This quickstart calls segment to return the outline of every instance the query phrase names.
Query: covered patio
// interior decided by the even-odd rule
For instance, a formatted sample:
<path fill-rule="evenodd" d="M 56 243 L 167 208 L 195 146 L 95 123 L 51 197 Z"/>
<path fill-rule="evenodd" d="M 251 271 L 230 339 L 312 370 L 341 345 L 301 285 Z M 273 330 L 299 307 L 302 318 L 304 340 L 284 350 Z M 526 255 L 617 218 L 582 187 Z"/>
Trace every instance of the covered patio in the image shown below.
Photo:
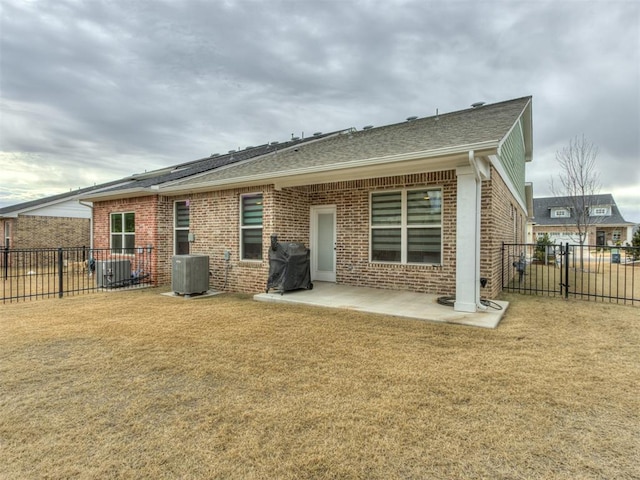
<path fill-rule="evenodd" d="M 508 302 L 500 301 L 492 301 L 485 311 L 469 312 L 454 311 L 453 307 L 439 304 L 437 295 L 432 295 L 405 291 L 387 290 L 364 287 L 357 287 L 326 282 L 315 281 L 313 289 L 289 291 L 284 293 L 274 292 L 256 294 L 253 298 L 258 301 L 288 303 L 347 309 L 359 311 L 421 320 L 486 328 L 496 328 L 507 310 Z"/>

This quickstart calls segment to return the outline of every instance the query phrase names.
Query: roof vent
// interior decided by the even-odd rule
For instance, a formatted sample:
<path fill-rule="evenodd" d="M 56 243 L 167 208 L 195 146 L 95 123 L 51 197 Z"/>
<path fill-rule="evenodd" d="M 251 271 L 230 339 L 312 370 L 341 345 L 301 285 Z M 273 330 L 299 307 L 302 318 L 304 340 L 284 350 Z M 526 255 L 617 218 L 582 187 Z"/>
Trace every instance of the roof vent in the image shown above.
<path fill-rule="evenodd" d="M 315 132 L 314 131 L 313 136 L 317 136 L 315 137 L 322 135 L 322 132 Z"/>
<path fill-rule="evenodd" d="M 486 103 L 484 102 L 476 102 L 470 105 L 472 106 L 470 107 L 477 108 L 482 106 Z"/>
<path fill-rule="evenodd" d="M 409 116 L 411 117 L 407 117 L 406 120 L 410 122 L 415 120 L 419 117 L 415 116 Z"/>
<path fill-rule="evenodd" d="M 373 125 L 367 125 L 363 127 L 363 130 L 368 130 L 373 128 Z"/>
<path fill-rule="evenodd" d="M 220 155 L 219 153 L 214 153 L 210 155 L 211 159 L 213 157 L 216 157 Z"/>
<path fill-rule="evenodd" d="M 293 141 L 295 141 L 300 140 L 300 137 L 296 136 L 295 136 L 290 139 Z"/>
<path fill-rule="evenodd" d="M 272 145 L 276 145 L 280 143 L 277 141 L 273 141 L 269 143 Z"/>
<path fill-rule="evenodd" d="M 253 146 L 249 146 L 245 147 L 245 150 L 253 149 L 255 147 Z"/>
<path fill-rule="evenodd" d="M 237 151 L 235 150 L 229 150 L 228 153 L 229 154 L 235 153 Z"/>

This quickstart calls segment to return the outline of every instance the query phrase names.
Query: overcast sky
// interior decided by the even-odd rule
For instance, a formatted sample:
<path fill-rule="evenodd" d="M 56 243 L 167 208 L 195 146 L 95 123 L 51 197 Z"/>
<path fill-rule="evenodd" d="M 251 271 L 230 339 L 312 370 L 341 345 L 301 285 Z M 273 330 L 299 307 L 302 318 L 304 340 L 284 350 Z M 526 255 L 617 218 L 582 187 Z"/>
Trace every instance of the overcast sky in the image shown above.
<path fill-rule="evenodd" d="M 0 0 L 0 207 L 13 204 L 247 146 L 347 128 L 397 123 L 409 116 L 428 116 L 463 109 L 480 100 L 489 103 L 533 95 L 534 154 L 526 178 L 534 183 L 534 196 L 549 196 L 549 181 L 556 168 L 555 153 L 577 135 L 584 135 L 599 148 L 598 163 L 603 193 L 612 192 L 627 221 L 640 222 L 640 1 L 389 1 L 324 0 L 270 1 Z"/>

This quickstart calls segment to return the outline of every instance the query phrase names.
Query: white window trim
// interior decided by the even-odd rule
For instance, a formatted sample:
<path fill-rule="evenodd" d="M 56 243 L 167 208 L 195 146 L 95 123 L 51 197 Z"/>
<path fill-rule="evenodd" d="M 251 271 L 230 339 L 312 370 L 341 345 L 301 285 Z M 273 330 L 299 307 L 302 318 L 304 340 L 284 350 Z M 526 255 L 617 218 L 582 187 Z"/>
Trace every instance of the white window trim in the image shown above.
<path fill-rule="evenodd" d="M 566 208 L 557 208 L 553 210 L 552 214 L 552 218 L 570 218 L 570 213 L 568 209 Z"/>
<path fill-rule="evenodd" d="M 401 265 L 433 266 L 435 265 L 439 266 L 443 264 L 443 209 L 442 207 L 444 203 L 442 186 L 430 186 L 413 187 L 408 188 L 370 191 L 369 196 L 369 239 L 368 243 L 369 251 L 369 263 L 376 264 Z M 418 191 L 420 190 L 440 190 L 442 203 L 440 212 L 441 218 L 440 224 L 436 225 L 407 225 L 407 193 L 411 191 Z M 412 228 L 440 228 L 440 257 L 441 261 L 438 263 L 428 263 L 408 262 L 407 259 L 408 254 L 406 246 L 407 242 L 407 230 Z M 372 201 L 373 195 L 380 193 L 394 193 L 401 192 L 401 225 L 373 226 L 371 215 L 372 209 Z M 374 260 L 372 258 L 373 253 L 372 236 L 373 229 L 397 229 L 399 227 L 401 231 L 401 262 Z"/>
<path fill-rule="evenodd" d="M 134 256 L 136 247 L 133 247 L 134 252 L 128 253 L 126 252 L 127 248 L 123 246 L 125 243 L 123 238 L 127 235 L 133 235 L 135 240 L 136 232 L 134 227 L 134 232 L 112 232 L 112 215 L 121 215 L 122 219 L 123 231 L 125 228 L 125 223 L 124 216 L 127 214 L 134 214 L 134 226 L 136 222 L 135 215 L 135 211 L 123 211 L 121 212 L 110 212 L 109 217 L 109 241 L 110 249 L 113 253 L 114 248 L 112 244 L 112 239 L 113 235 L 121 235 L 123 241 L 122 243 L 123 245 L 120 252 L 115 252 L 119 255 L 127 255 Z"/>
<path fill-rule="evenodd" d="M 173 235 L 173 250 L 174 256 L 176 253 L 176 248 L 177 238 L 176 231 L 180 230 L 181 231 L 190 231 L 190 227 L 177 227 L 177 204 L 182 202 L 186 202 L 189 209 L 189 224 L 191 216 L 190 203 L 190 199 L 181 199 L 179 200 L 174 200 L 173 211 L 173 230 L 174 228 Z"/>
<path fill-rule="evenodd" d="M 591 209 L 592 211 L 591 216 L 610 216 L 610 208 L 608 207 L 592 207 Z"/>
<path fill-rule="evenodd" d="M 263 263 L 264 259 L 264 192 L 253 192 L 251 193 L 244 193 L 239 196 L 239 240 L 238 244 L 239 250 L 239 257 L 241 262 Z M 262 196 L 263 214 L 262 223 L 258 226 L 253 225 L 251 226 L 245 226 L 242 224 L 243 214 L 243 198 L 253 196 Z M 250 229 L 262 229 L 262 259 L 248 259 L 244 258 L 243 231 Z"/>

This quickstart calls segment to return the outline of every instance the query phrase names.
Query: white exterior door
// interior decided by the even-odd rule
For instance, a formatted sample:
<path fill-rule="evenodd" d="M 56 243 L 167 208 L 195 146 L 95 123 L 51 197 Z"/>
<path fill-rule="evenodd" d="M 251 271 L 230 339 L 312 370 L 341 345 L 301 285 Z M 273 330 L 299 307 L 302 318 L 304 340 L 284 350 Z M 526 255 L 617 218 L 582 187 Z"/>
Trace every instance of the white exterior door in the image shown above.
<path fill-rule="evenodd" d="M 336 282 L 336 206 L 320 206 L 318 207 L 311 207 L 311 229 L 310 233 L 311 263 L 311 279 L 319 281 Z"/>

